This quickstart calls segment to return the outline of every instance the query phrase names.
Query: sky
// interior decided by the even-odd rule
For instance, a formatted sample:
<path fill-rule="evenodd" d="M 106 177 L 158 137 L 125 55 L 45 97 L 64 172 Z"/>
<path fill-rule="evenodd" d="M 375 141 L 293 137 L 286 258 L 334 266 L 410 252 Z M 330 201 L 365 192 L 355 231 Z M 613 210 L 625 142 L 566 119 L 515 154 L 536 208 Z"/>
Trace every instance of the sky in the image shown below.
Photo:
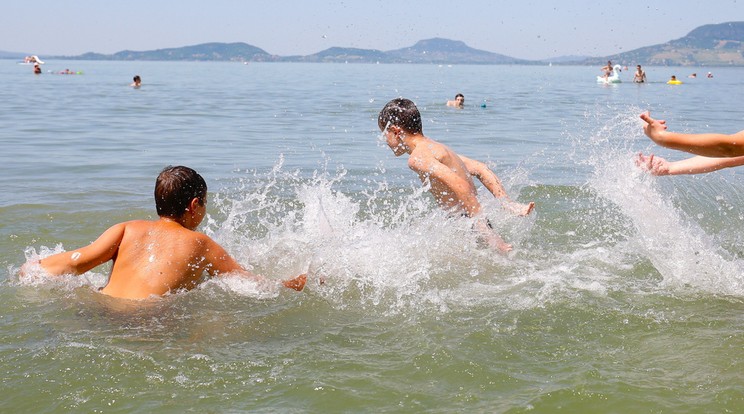
<path fill-rule="evenodd" d="M 605 56 L 678 39 L 701 25 L 744 20 L 744 0 L 679 0 L 675 1 L 627 0 L 571 0 L 559 2 L 544 0 L 503 1 L 499 0 L 396 0 L 271 0 L 259 2 L 250 0 L 136 0 L 116 1 L 94 0 L 4 0 L 0 18 L 0 51 L 17 52 L 41 56 L 60 55 L 72 56 L 88 52 L 111 54 L 124 50 L 143 51 L 193 45 L 210 42 L 244 42 L 276 55 L 308 55 L 336 46 L 388 51 L 411 46 L 420 40 L 438 37 L 462 41 L 471 47 L 522 59 L 541 59 L 572 55 Z"/>

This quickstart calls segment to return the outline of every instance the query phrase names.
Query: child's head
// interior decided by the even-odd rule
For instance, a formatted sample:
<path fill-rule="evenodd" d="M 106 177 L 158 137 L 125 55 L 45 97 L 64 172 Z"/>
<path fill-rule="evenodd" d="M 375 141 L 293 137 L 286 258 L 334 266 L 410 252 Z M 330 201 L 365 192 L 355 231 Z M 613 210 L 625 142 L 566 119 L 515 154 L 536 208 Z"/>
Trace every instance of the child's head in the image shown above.
<path fill-rule="evenodd" d="M 378 118 L 378 125 L 381 131 L 384 131 L 387 126 L 397 126 L 407 133 L 418 134 L 422 134 L 422 124 L 420 112 L 411 100 L 403 98 L 399 98 L 390 100 L 380 112 Z"/>
<path fill-rule="evenodd" d="M 193 169 L 183 166 L 168 166 L 157 177 L 154 193 L 157 213 L 160 217 L 180 218 L 186 213 L 192 200 L 197 197 L 201 206 L 205 206 L 207 191 L 207 186 L 205 180 Z"/>

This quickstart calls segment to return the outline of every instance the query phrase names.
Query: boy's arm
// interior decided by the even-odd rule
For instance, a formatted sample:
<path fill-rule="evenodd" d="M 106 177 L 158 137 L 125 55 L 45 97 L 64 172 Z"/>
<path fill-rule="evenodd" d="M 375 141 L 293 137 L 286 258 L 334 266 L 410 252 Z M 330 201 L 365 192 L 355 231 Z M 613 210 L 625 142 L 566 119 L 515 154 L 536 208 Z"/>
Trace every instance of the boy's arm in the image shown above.
<path fill-rule="evenodd" d="M 672 162 L 667 161 L 663 158 L 652 155 L 647 157 L 641 153 L 636 157 L 636 164 L 653 175 L 659 176 L 670 175 L 697 174 L 711 172 L 726 168 L 734 167 L 744 165 L 744 156 L 734 157 L 712 157 L 696 156 L 683 160 Z"/>
<path fill-rule="evenodd" d="M 457 174 L 434 157 L 427 157 L 411 156 L 408 163 L 409 167 L 419 175 L 423 175 L 433 180 L 445 183 L 455 194 L 456 199 L 465 209 L 469 215 L 473 215 L 478 212 L 479 206 L 474 199 L 475 197 L 471 190 L 471 186 L 468 180 Z"/>
<path fill-rule="evenodd" d="M 230 273 L 237 274 L 254 281 L 258 283 L 264 283 L 268 281 L 264 276 L 252 273 L 241 266 L 224 248 L 207 236 L 205 234 L 206 244 L 206 253 L 205 257 L 208 263 L 207 268 L 207 272 L 212 276 L 217 276 Z M 291 289 L 302 291 L 306 282 L 306 275 L 302 274 L 294 278 L 283 281 L 281 281 L 282 285 Z"/>
<path fill-rule="evenodd" d="M 656 143 L 662 146 L 695 154 L 710 157 L 733 157 L 744 156 L 744 131 L 729 135 L 716 133 L 690 134 L 677 133 L 668 131 L 664 120 L 658 120 L 651 118 L 649 112 L 644 112 L 640 116 L 645 123 L 643 127 L 644 133 Z"/>
<path fill-rule="evenodd" d="M 471 175 L 479 179 L 488 190 L 497 198 L 503 198 L 508 201 L 510 200 L 500 180 L 492 170 L 489 169 L 485 163 L 471 159 L 460 154 L 459 156 L 465 165 Z"/>
<path fill-rule="evenodd" d="M 467 157 L 459 155 L 471 175 L 475 177 L 496 197 L 502 199 L 502 205 L 517 214 L 522 215 L 528 215 L 534 208 L 534 201 L 527 204 L 516 203 L 512 201 L 507 194 L 500 180 L 497 176 L 485 163 L 471 159 Z"/>
<path fill-rule="evenodd" d="M 126 225 L 124 222 L 111 227 L 107 230 L 96 240 L 88 246 L 68 252 L 64 252 L 47 257 L 40 260 L 41 267 L 48 273 L 55 276 L 66 274 L 80 275 L 114 258 L 117 252 L 125 231 Z"/>

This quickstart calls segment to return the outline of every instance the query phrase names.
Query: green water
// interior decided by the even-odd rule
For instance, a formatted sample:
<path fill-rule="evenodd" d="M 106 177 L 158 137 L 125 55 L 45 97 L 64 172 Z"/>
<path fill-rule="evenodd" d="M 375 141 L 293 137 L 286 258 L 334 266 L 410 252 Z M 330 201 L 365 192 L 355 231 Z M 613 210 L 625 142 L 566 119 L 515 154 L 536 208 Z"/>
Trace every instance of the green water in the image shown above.
<path fill-rule="evenodd" d="M 643 150 L 679 160 L 683 155 L 655 148 L 641 133 L 637 113 L 649 108 L 678 130 L 736 132 L 744 117 L 734 104 L 743 91 L 739 68 L 715 68 L 715 80 L 697 79 L 673 89 L 664 84 L 669 68 L 647 68 L 651 84 L 596 85 L 596 68 L 384 65 L 222 64 L 147 62 L 63 62 L 61 66 L 85 70 L 82 76 L 30 75 L 10 61 L 0 63 L 0 72 L 8 81 L 0 112 L 2 198 L 0 206 L 0 324 L 0 412 L 74 413 L 186 412 L 683 413 L 744 411 L 744 286 L 741 241 L 744 187 L 736 170 L 694 177 L 649 177 L 636 169 L 632 155 Z M 128 302 L 102 296 L 95 290 L 106 283 L 106 266 L 78 278 L 18 280 L 17 270 L 29 256 L 85 245 L 117 221 L 153 217 L 152 190 L 155 175 L 166 165 L 183 163 L 201 171 L 210 186 L 209 216 L 201 228 L 252 269 L 275 280 L 309 270 L 312 278 L 325 277 L 325 286 L 312 282 L 305 291 L 262 292 L 248 282 L 232 278 L 207 281 L 197 289 L 147 301 Z M 514 199 L 537 202 L 534 214 L 525 218 L 507 216 L 482 188 L 479 192 L 487 216 L 515 249 L 508 257 L 480 248 L 467 221 L 440 212 L 405 163 L 379 142 L 375 115 L 388 99 L 402 95 L 413 98 L 422 109 L 425 132 L 467 155 L 489 161 Z M 457 91 L 473 104 L 460 111 L 443 105 Z M 134 72 L 144 78 L 141 90 L 126 87 Z"/>

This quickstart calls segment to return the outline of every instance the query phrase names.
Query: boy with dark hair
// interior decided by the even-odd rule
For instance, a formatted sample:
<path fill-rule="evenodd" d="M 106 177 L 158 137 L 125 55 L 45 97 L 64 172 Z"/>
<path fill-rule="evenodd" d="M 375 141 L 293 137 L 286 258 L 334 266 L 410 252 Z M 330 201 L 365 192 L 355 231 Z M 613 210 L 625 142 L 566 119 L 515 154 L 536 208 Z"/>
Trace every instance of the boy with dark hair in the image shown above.
<path fill-rule="evenodd" d="M 472 177 L 477 177 L 493 195 L 502 200 L 502 206 L 519 215 L 527 215 L 534 209 L 534 202 L 525 205 L 511 201 L 505 191 L 499 179 L 484 163 L 459 155 L 448 147 L 423 135 L 420 112 L 412 101 L 402 98 L 391 100 L 381 111 L 378 117 L 378 125 L 385 137 L 388 145 L 397 157 L 409 153 L 408 166 L 419 175 L 422 183 L 430 185 L 430 191 L 440 206 L 447 210 L 459 213 L 468 217 L 477 217 L 481 211 L 481 206 L 477 198 L 477 193 Z M 510 251 L 512 247 L 493 231 L 488 220 L 479 218 L 475 225 L 481 236 L 491 247 L 502 252 Z"/>
<path fill-rule="evenodd" d="M 41 259 L 38 263 L 42 270 L 53 276 L 68 274 L 80 275 L 108 261 L 114 261 L 108 282 L 101 292 L 111 296 L 130 299 L 140 299 L 194 287 L 201 281 L 204 271 L 213 276 L 236 274 L 261 282 L 267 280 L 262 276 L 253 274 L 245 269 L 218 244 L 207 235 L 194 231 L 206 215 L 207 185 L 203 178 L 191 168 L 178 166 L 165 168 L 157 178 L 154 194 L 159 220 L 136 220 L 120 223 L 109 228 L 94 242 L 83 248 L 57 254 Z M 299 291 L 303 290 L 307 276 L 303 274 L 283 282 L 283 286 Z M 29 273 L 34 263 L 26 263 L 21 270 L 22 275 Z"/>

